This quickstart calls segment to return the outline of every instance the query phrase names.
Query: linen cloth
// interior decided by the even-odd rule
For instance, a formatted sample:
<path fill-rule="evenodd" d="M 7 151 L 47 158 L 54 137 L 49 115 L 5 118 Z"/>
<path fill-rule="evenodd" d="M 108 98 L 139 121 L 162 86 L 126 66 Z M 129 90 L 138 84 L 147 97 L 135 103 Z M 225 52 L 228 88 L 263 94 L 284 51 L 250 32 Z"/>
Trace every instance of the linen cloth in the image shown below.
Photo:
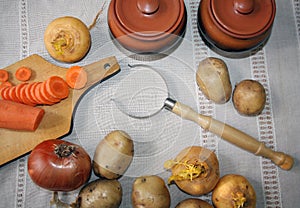
<path fill-rule="evenodd" d="M 119 129 L 128 132 L 135 142 L 135 156 L 132 163 L 120 181 L 123 188 L 123 199 L 120 207 L 131 207 L 131 187 L 135 177 L 153 174 L 158 175 L 166 181 L 171 173 L 163 169 L 163 162 L 176 156 L 185 146 L 200 145 L 215 151 L 219 159 L 221 176 L 231 173 L 245 176 L 254 187 L 257 195 L 257 207 L 261 208 L 298 207 L 300 203 L 300 169 L 299 164 L 300 154 L 299 129 L 300 117 L 299 103 L 300 75 L 300 4 L 299 0 L 276 1 L 277 11 L 272 33 L 268 43 L 256 53 L 247 58 L 233 59 L 223 57 L 210 50 L 200 38 L 197 26 L 197 14 L 200 0 L 185 0 L 188 18 L 186 34 L 178 47 L 170 55 L 161 57 L 141 56 L 124 53 L 110 37 L 107 19 L 108 1 L 94 28 L 91 30 L 92 46 L 87 56 L 77 64 L 85 65 L 113 55 L 120 61 L 123 70 L 117 75 L 91 89 L 83 98 L 77 107 L 73 122 L 72 133 L 62 139 L 82 145 L 92 157 L 99 141 L 112 130 Z M 281 170 L 268 160 L 246 152 L 222 140 L 218 137 L 202 129 L 192 122 L 183 120 L 179 117 L 165 110 L 148 119 L 139 120 L 130 118 L 118 111 L 111 100 L 119 81 L 128 73 L 127 64 L 145 63 L 160 69 L 168 85 L 170 95 L 183 103 L 188 104 L 200 113 L 219 119 L 245 132 L 266 143 L 268 147 L 293 155 L 295 162 L 293 169 L 289 171 Z M 46 51 L 43 41 L 43 34 L 48 24 L 57 17 L 66 16 L 78 17 L 87 25 L 91 24 L 95 16 L 103 4 L 104 0 L 63 0 L 59 1 L 41 0 L 37 1 L 21 0 L 0 0 L 0 22 L 1 34 L 0 69 L 10 65 L 32 54 L 38 54 L 50 62 L 62 66 L 70 66 L 53 60 Z M 195 76 L 199 62 L 209 56 L 222 58 L 228 66 L 233 86 L 243 79 L 255 79 L 262 83 L 267 93 L 267 102 L 263 113 L 256 117 L 247 117 L 239 115 L 234 108 L 231 100 L 223 105 L 216 105 L 206 99 L 197 86 Z M 31 180 L 27 171 L 27 155 L 0 166 L 0 180 L 1 200 L 0 207 L 15 207 L 19 208 L 50 207 L 51 192 L 38 187 Z M 193 197 L 181 191 L 174 185 L 169 185 L 172 201 L 171 207 L 175 207 L 180 200 Z M 67 193 L 60 193 L 60 197 L 63 201 L 70 202 L 74 201 L 79 190 Z M 198 197 L 211 203 L 211 194 Z M 91 181 L 98 178 L 92 173 Z"/>

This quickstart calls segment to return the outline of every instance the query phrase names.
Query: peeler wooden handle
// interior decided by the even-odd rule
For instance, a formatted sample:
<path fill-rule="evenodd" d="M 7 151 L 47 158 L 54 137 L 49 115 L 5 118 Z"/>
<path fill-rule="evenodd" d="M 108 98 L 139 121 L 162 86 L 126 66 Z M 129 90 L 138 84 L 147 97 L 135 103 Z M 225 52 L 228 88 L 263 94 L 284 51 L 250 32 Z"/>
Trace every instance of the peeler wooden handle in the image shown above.
<path fill-rule="evenodd" d="M 188 106 L 176 101 L 169 99 L 168 98 L 165 104 L 166 108 L 181 117 L 185 119 L 193 121 L 200 125 L 202 128 L 207 130 L 219 136 L 225 140 L 247 151 L 259 156 L 262 156 L 269 159 L 274 163 L 281 168 L 285 170 L 289 170 L 293 167 L 294 159 L 289 155 L 282 152 L 278 152 L 266 147 L 264 143 L 258 141 L 254 138 L 239 130 L 231 126 L 219 121 L 212 118 L 212 117 L 199 114 L 192 109 Z"/>

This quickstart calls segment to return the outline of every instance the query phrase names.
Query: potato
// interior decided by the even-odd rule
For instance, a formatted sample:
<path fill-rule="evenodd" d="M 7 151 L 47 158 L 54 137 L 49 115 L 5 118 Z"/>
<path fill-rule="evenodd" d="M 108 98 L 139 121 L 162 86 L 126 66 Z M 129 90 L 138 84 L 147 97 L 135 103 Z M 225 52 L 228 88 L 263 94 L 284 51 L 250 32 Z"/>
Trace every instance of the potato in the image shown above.
<path fill-rule="evenodd" d="M 96 180 L 91 182 L 85 186 L 81 189 L 75 203 L 75 207 L 86 208 L 99 208 L 97 207 L 106 208 L 117 208 L 120 206 L 122 199 L 122 188 L 120 182 L 114 179 L 115 180 L 102 179 L 98 179 Z"/>
<path fill-rule="evenodd" d="M 88 52 L 90 48 L 91 44 L 91 38 L 89 30 L 87 26 L 79 19 L 75 17 L 67 16 L 63 16 L 65 17 L 60 17 L 53 20 L 47 27 L 44 34 L 44 43 L 47 50 L 51 57 L 59 61 L 69 63 L 73 63 L 78 61 L 82 59 Z"/>
<path fill-rule="evenodd" d="M 200 89 L 207 98 L 218 104 L 222 104 L 227 102 L 230 99 L 232 91 L 232 87 L 228 70 L 226 63 L 222 60 L 217 58 L 212 57 L 208 57 L 200 62 L 198 68 L 196 75 L 196 81 Z"/>
<path fill-rule="evenodd" d="M 212 208 L 214 207 L 207 202 L 197 198 L 188 198 L 190 199 L 186 199 L 178 203 L 175 208 Z"/>
<path fill-rule="evenodd" d="M 255 208 L 256 206 L 256 194 L 254 189 L 250 182 L 243 176 L 242 175 L 232 174 L 227 174 L 221 178 L 213 191 L 212 195 L 212 199 L 213 203 L 216 208 L 233 208 L 237 207 L 250 208 Z"/>
<path fill-rule="evenodd" d="M 240 114 L 248 116 L 255 116 L 261 113 L 264 108 L 266 101 L 266 93 L 264 87 L 258 81 L 252 80 L 248 79 L 250 80 L 244 80 L 237 84 L 235 87 L 233 94 L 233 103 L 235 108 Z"/>
<path fill-rule="evenodd" d="M 170 194 L 168 189 L 165 184 L 163 179 L 158 176 L 152 175 L 148 176 L 143 176 L 136 178 L 133 184 L 132 195 L 132 202 L 133 208 L 166 208 L 170 207 Z"/>
<path fill-rule="evenodd" d="M 175 182 L 178 187 L 183 191 L 191 195 L 198 196 L 211 192 L 217 183 L 219 179 L 220 175 L 219 168 L 219 163 L 215 153 L 210 150 L 200 146 L 191 146 L 184 149 L 178 154 L 174 160 L 169 160 L 165 162 L 164 167 L 167 169 L 171 169 L 172 174 L 169 178 L 168 183 Z"/>
<path fill-rule="evenodd" d="M 131 162 L 133 158 L 134 149 L 134 145 L 132 140 L 130 136 L 125 132 L 120 130 L 115 130 L 106 135 L 104 139 L 100 141 L 96 148 L 93 159 L 93 170 L 95 175 L 109 179 L 116 179 L 123 175 L 127 169 Z"/>

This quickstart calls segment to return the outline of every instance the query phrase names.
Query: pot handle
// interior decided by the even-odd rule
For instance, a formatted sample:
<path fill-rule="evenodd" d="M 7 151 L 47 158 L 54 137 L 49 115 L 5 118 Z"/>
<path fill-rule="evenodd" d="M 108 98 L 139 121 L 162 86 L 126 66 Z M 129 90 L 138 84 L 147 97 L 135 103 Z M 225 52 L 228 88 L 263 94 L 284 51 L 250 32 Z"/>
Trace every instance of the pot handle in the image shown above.
<path fill-rule="evenodd" d="M 278 152 L 266 147 L 264 143 L 258 141 L 254 138 L 239 130 L 227 124 L 214 119 L 212 117 L 199 114 L 189 107 L 179 102 L 172 100 L 168 98 L 165 104 L 167 109 L 171 111 L 181 117 L 185 119 L 193 121 L 199 125 L 204 129 L 209 131 L 219 136 L 225 140 L 233 144 L 238 147 L 254 154 L 258 156 L 262 156 L 268 158 L 274 163 L 281 168 L 285 170 L 289 170 L 293 167 L 294 160 L 291 156 L 282 152 Z"/>
<path fill-rule="evenodd" d="M 145 14 L 149 15 L 154 13 L 158 10 L 159 6 L 159 0 L 137 0 L 137 6 L 139 10 L 140 11 Z"/>
<path fill-rule="evenodd" d="M 234 7 L 235 11 L 236 11 L 241 14 L 248 14 L 252 12 L 254 10 L 255 4 L 254 0 L 234 0 Z"/>

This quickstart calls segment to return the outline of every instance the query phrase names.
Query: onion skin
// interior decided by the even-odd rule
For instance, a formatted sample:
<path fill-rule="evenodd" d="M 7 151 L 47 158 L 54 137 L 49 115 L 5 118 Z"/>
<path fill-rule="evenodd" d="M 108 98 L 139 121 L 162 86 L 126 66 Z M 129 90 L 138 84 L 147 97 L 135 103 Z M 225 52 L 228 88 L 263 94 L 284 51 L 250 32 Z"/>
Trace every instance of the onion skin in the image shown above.
<path fill-rule="evenodd" d="M 183 191 L 191 195 L 198 196 L 211 192 L 217 183 L 220 177 L 219 164 L 218 160 L 214 152 L 200 146 L 191 146 L 182 150 L 176 157 L 173 162 L 175 164 L 171 166 L 172 175 L 169 180 L 172 179 L 169 183 L 174 181 L 179 188 Z M 205 170 L 193 179 L 189 177 L 183 178 L 177 177 L 183 174 L 181 172 L 187 171 L 186 164 L 195 166 Z M 165 164 L 165 168 L 169 169 L 168 168 Z"/>
<path fill-rule="evenodd" d="M 45 189 L 52 191 L 65 191 L 65 192 L 74 190 L 78 188 L 88 181 L 90 177 L 91 171 L 91 160 L 89 156 L 86 152 L 81 146 L 65 141 L 53 139 L 45 141 L 37 145 L 32 151 L 29 156 L 28 161 L 28 172 L 33 182 L 39 186 Z M 60 157 L 55 153 L 55 149 L 59 144 L 64 144 L 69 145 L 74 147 L 74 151 L 69 156 L 65 157 Z"/>
<path fill-rule="evenodd" d="M 255 191 L 253 187 L 250 183 L 244 176 L 233 174 L 227 174 L 221 178 L 213 191 L 212 198 L 213 203 L 216 208 L 255 208 L 256 206 L 256 195 Z"/>
<path fill-rule="evenodd" d="M 91 44 L 91 40 L 90 33 L 88 28 L 82 21 L 77 18 L 69 16 L 60 17 L 52 21 L 47 27 L 44 34 L 44 43 L 47 50 L 51 57 L 59 61 L 69 63 L 73 63 L 79 61 L 86 55 L 90 48 Z"/>

